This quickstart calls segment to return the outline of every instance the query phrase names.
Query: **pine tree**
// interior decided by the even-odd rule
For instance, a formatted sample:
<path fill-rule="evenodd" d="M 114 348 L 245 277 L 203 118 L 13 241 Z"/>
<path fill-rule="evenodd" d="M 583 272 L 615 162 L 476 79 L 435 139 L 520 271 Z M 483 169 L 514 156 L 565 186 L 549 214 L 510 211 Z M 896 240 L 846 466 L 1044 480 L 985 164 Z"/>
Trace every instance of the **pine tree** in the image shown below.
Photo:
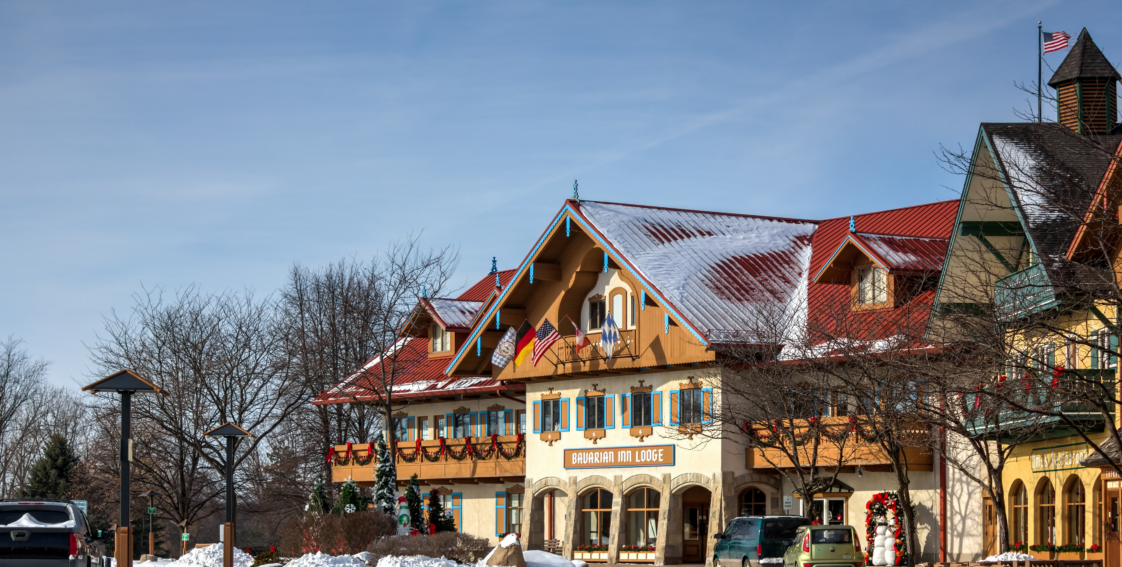
<path fill-rule="evenodd" d="M 331 508 L 322 476 L 317 478 L 316 482 L 310 495 L 309 502 L 306 508 L 306 511 L 313 514 L 325 514 Z"/>
<path fill-rule="evenodd" d="M 344 482 L 334 508 L 333 513 L 343 515 L 361 510 L 362 500 L 357 487 L 353 478 L 349 478 Z M 348 506 L 352 507 L 348 510 Z"/>
<path fill-rule="evenodd" d="M 429 520 L 437 533 L 444 532 L 455 532 L 456 530 L 454 518 L 447 514 L 443 507 L 442 499 L 437 489 L 433 488 L 429 495 Z"/>
<path fill-rule="evenodd" d="M 423 511 L 423 504 L 417 474 L 413 474 L 405 495 L 409 514 L 411 527 L 425 533 L 427 530 L 424 522 Z"/>
<path fill-rule="evenodd" d="M 378 443 L 376 452 L 378 465 L 377 466 L 374 490 L 374 501 L 376 509 L 391 516 L 395 516 L 397 502 L 396 477 L 396 469 L 393 456 L 389 450 L 384 440 L 380 438 Z"/>
<path fill-rule="evenodd" d="M 76 471 L 78 459 L 66 438 L 62 435 L 56 433 L 51 436 L 47 444 L 43 455 L 34 465 L 30 472 L 27 483 L 19 492 L 19 497 L 30 498 L 65 498 Z"/>

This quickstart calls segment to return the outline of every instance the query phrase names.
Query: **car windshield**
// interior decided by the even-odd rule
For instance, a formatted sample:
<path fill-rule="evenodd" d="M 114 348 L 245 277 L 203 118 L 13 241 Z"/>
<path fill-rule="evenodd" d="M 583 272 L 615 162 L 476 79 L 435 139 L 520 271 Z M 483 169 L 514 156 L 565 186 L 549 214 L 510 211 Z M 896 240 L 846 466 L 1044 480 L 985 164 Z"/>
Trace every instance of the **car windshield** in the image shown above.
<path fill-rule="evenodd" d="M 774 539 L 789 540 L 794 536 L 798 528 L 809 523 L 809 520 L 802 518 L 791 518 L 787 519 L 768 519 L 764 521 L 762 535 L 763 539 Z"/>
<path fill-rule="evenodd" d="M 11 507 L 0 509 L 0 525 L 6 525 L 15 522 L 21 518 L 26 514 L 30 514 L 37 522 L 50 524 L 66 522 L 70 520 L 69 514 L 64 510 L 56 508 L 45 509 L 28 506 L 21 506 L 17 508 Z"/>
<path fill-rule="evenodd" d="M 812 543 L 831 544 L 845 544 L 852 543 L 852 532 L 848 529 L 821 529 L 817 530 L 812 530 Z"/>

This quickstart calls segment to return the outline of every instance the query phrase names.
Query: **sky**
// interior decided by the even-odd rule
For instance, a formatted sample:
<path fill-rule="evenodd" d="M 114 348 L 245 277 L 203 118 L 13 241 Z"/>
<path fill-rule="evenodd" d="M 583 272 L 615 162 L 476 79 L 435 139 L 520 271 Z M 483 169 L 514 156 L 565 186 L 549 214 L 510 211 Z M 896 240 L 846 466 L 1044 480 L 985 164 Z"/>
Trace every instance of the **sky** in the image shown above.
<path fill-rule="evenodd" d="M 963 180 L 941 169 L 935 155 L 941 145 L 972 147 L 979 122 L 1013 122 L 1036 101 L 1015 85 L 1036 82 L 1037 21 L 1075 36 L 1084 25 L 1111 61 L 1122 59 L 1122 36 L 1110 32 L 1122 18 L 1122 3 L 1089 1 L 905 2 L 542 2 L 521 0 L 425 2 L 0 2 L 0 337 L 17 336 L 32 355 L 51 361 L 50 380 L 57 385 L 84 385 L 94 377 L 88 354 L 110 314 L 128 315 L 136 293 L 152 288 L 274 293 L 294 263 L 314 268 L 345 258 L 368 258 L 412 232 L 430 247 L 457 246 L 461 256 L 457 285 L 477 281 L 497 256 L 500 269 L 518 265 L 578 182 L 583 199 L 815 219 L 958 198 Z M 1045 57 L 1056 68 L 1066 51 Z"/>

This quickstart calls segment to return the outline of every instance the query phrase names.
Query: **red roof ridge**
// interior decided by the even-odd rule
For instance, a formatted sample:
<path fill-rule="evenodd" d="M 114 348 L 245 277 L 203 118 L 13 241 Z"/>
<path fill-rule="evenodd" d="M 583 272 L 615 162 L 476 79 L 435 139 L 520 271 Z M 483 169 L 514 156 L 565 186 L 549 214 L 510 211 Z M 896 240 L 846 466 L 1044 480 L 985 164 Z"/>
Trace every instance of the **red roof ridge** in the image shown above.
<path fill-rule="evenodd" d="M 613 205 L 649 209 L 653 209 L 703 214 L 709 214 L 750 218 L 786 222 L 819 224 L 820 220 L 803 219 L 783 217 L 714 211 L 655 206 L 591 200 L 582 200 L 578 202 L 570 199 L 565 202 L 573 204 L 579 207 L 580 203 L 586 202 L 607 205 Z"/>

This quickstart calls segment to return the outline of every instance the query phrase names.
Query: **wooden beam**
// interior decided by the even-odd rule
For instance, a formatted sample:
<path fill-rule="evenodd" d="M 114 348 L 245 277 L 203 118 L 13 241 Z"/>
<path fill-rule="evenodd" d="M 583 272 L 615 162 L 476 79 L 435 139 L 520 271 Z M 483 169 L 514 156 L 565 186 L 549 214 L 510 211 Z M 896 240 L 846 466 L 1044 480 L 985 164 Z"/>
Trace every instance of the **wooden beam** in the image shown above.
<path fill-rule="evenodd" d="M 555 263 L 535 262 L 532 267 L 533 269 L 533 278 L 535 282 L 539 281 L 560 281 L 561 277 L 561 266 Z"/>

